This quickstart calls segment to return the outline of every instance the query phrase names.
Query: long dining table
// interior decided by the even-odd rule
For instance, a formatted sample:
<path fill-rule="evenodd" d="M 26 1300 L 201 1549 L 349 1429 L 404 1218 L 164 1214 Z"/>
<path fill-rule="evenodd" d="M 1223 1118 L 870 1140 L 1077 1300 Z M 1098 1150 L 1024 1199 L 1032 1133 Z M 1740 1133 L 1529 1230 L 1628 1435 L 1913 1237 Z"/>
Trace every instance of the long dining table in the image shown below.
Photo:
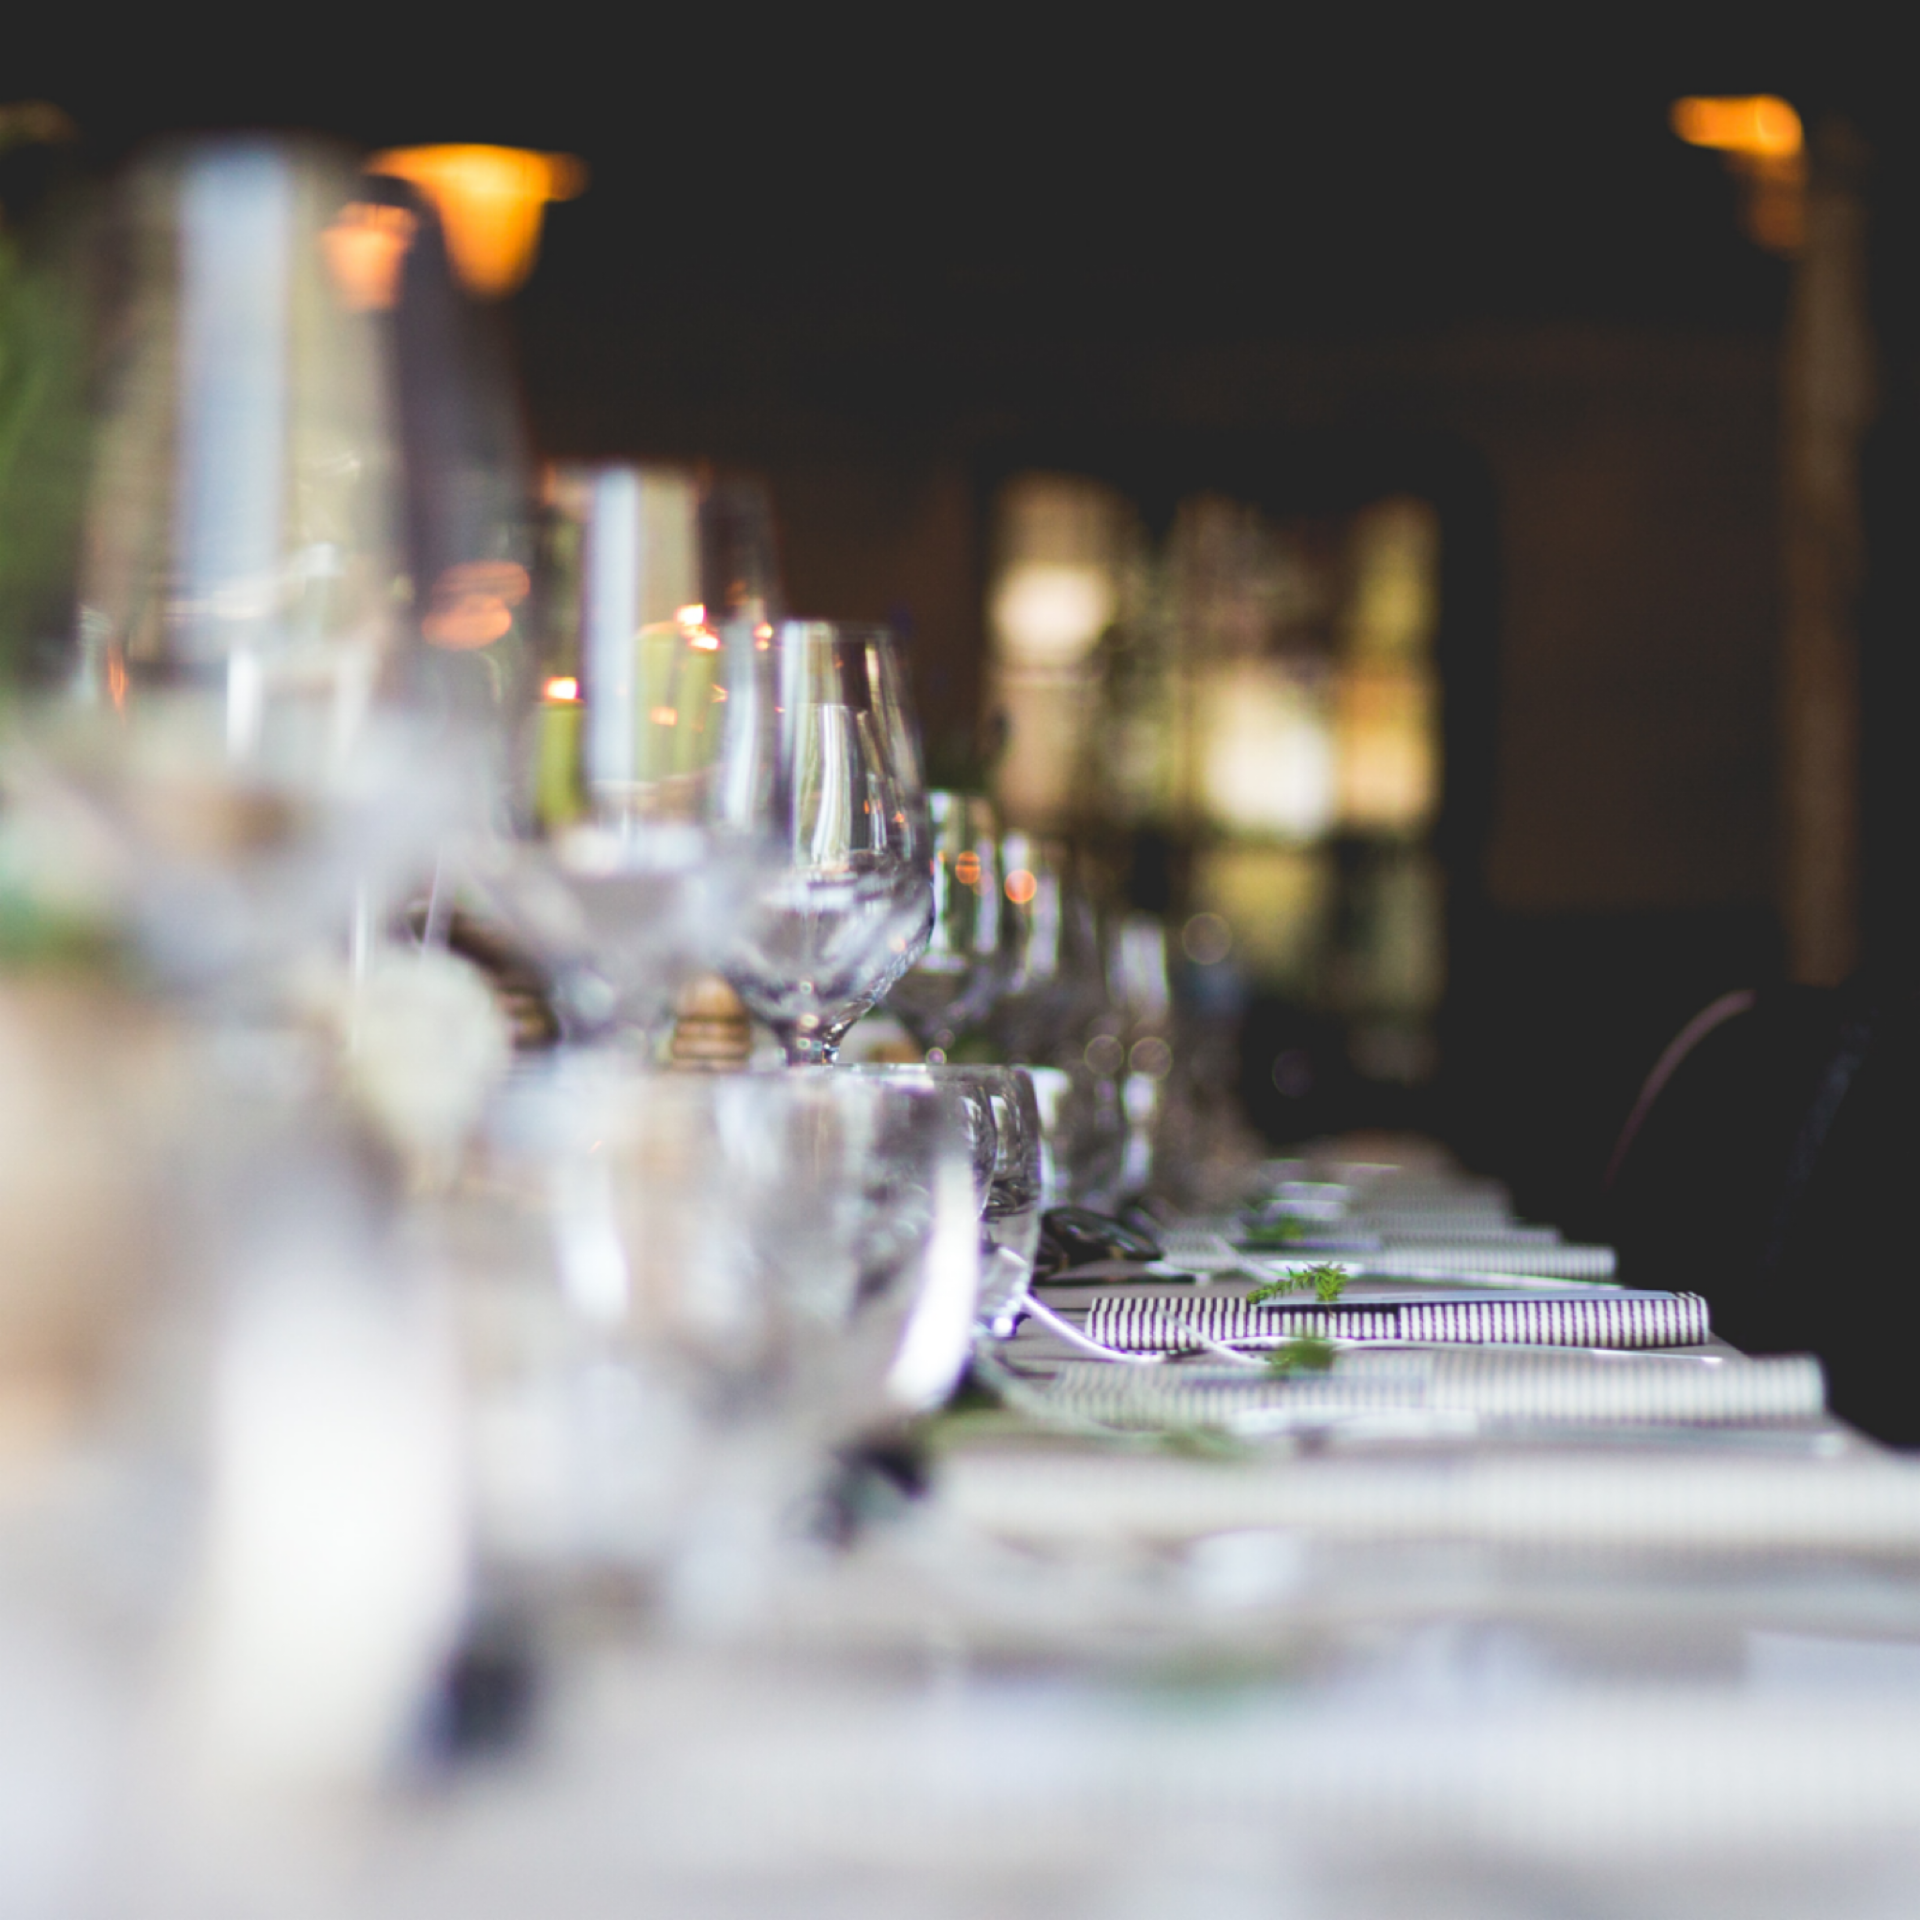
<path fill-rule="evenodd" d="M 582 1599 L 547 1630 L 544 1688 L 526 1745 L 390 1810 L 341 1889 L 355 1915 L 632 1914 L 1229 1915 L 1891 1915 L 1912 1912 L 1920 1879 L 1920 1463 L 1873 1443 L 1825 1410 L 1816 1358 L 1743 1356 L 1705 1330 L 1683 1344 L 1355 1343 L 1294 1374 L 1177 1344 L 1197 1309 L 1247 1279 L 1227 1214 L 1178 1221 L 1155 1268 L 1062 1277 L 1005 1339 L 983 1340 L 968 1390 L 911 1437 L 849 1462 L 826 1524 L 813 1525 L 748 1606 L 703 1612 L 698 1596 L 642 1618 L 616 1599 Z M 1484 1188 L 1427 1167 L 1420 1206 L 1473 1190 L 1477 1206 L 1415 1224 L 1430 1267 L 1551 1266 L 1555 1235 L 1501 1221 Z M 1088 1347 L 1147 1310 L 1176 1315 L 1163 1359 L 1103 1358 Z M 1363 1274 L 1416 1265 L 1403 1229 L 1349 1264 Z"/>

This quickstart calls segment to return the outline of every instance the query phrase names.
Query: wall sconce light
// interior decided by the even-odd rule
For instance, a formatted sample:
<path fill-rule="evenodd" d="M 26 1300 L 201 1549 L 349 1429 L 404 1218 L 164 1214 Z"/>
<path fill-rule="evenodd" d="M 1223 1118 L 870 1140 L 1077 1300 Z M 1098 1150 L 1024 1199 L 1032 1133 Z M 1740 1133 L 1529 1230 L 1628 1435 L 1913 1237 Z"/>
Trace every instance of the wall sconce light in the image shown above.
<path fill-rule="evenodd" d="M 1743 189 L 1742 224 L 1749 237 L 1768 250 L 1788 257 L 1798 252 L 1804 241 L 1806 169 L 1804 132 L 1799 115 L 1787 101 L 1771 95 L 1744 96 L 1690 96 L 1673 103 L 1669 121 L 1676 135 L 1689 144 L 1721 152 Z"/>
<path fill-rule="evenodd" d="M 546 204 L 576 197 L 587 186 L 586 164 L 571 156 L 484 145 L 433 145 L 388 149 L 367 162 L 368 172 L 404 179 L 427 195 L 439 216 L 454 269 L 468 290 L 483 299 L 499 299 L 515 291 L 532 272 Z"/>

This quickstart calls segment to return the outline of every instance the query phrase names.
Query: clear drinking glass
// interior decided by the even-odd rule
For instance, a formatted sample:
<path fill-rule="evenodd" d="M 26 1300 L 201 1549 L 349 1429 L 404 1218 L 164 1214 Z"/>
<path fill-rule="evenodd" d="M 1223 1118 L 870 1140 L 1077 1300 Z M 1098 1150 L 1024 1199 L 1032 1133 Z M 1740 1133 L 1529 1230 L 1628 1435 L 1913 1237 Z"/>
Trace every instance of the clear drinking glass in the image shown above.
<path fill-rule="evenodd" d="M 364 192 L 353 155 L 318 143 L 250 136 L 179 143 L 141 160 L 107 192 L 99 217 L 76 237 L 89 294 L 79 313 L 98 376 L 72 432 L 86 443 L 72 623 L 62 648 L 39 650 L 36 694 L 15 762 L 25 783 L 76 797 L 119 847 L 121 888 L 149 953 L 168 975 L 221 980 L 344 935 L 353 898 L 377 898 L 431 863 L 433 843 L 464 799 L 449 773 L 461 754 L 443 739 L 427 750 L 403 692 L 405 555 L 392 329 L 385 313 L 357 298 L 334 242 Z"/>
<path fill-rule="evenodd" d="M 1072 848 L 1065 842 L 1017 831 L 1004 834 L 1001 845 L 1001 886 L 1008 904 L 1005 969 L 1000 992 L 992 1010 L 991 1030 L 1010 1059 L 1064 1065 L 1078 1057 L 1089 1025 L 1105 1005 L 1106 991 L 1097 915 Z"/>
<path fill-rule="evenodd" d="M 511 1563 L 618 1565 L 666 1577 L 675 1605 L 717 1619 L 755 1600 L 795 1512 L 818 1486 L 836 1446 L 939 1402 L 965 1365 L 977 1287 L 979 1218 L 971 1136 L 955 1101 L 931 1085 L 856 1074 L 648 1074 L 591 1052 L 564 1056 L 522 1078 L 498 1107 L 491 1160 L 464 1203 L 525 1222 L 533 1199 L 550 1237 L 550 1258 L 506 1277 L 520 1298 L 489 1325 L 522 1330 L 504 1342 L 490 1334 L 477 1414 L 482 1549 Z"/>
<path fill-rule="evenodd" d="M 514 832 L 477 852 L 474 865 L 500 911 L 537 950 L 555 980 L 557 1011 L 573 1038 L 620 1028 L 654 1034 L 686 979 L 715 960 L 747 903 L 758 823 L 748 816 L 735 831 L 723 816 L 722 745 L 728 719 L 729 667 L 744 657 L 709 622 L 700 594 L 704 503 L 691 472 L 613 463 L 557 466 L 549 471 L 540 581 L 541 670 L 520 746 Z"/>
<path fill-rule="evenodd" d="M 993 1070 L 933 1063 L 892 1063 L 864 1062 L 845 1069 L 849 1075 L 874 1079 L 881 1084 L 929 1089 L 949 1107 L 954 1128 L 968 1143 L 980 1211 L 985 1215 L 991 1200 L 998 1153 L 998 1125 L 995 1098 L 986 1078 Z"/>
<path fill-rule="evenodd" d="M 1014 1308 L 1030 1282 L 1039 1240 L 1044 1195 L 1043 1136 L 1034 1080 L 1026 1068 L 1002 1066 L 960 1069 L 977 1076 L 992 1100 L 996 1126 L 996 1152 L 993 1176 L 983 1220 L 983 1251 L 979 1303 L 979 1323 L 998 1334 L 1011 1333 Z"/>
<path fill-rule="evenodd" d="M 1038 1244 L 1045 1186 L 1041 1113 L 1032 1075 L 1026 1069 L 1003 1065 L 930 1063 L 922 1065 L 861 1065 L 847 1072 L 894 1086 L 926 1085 L 963 1104 L 957 1121 L 972 1148 L 981 1219 L 980 1319 L 983 1325 L 1002 1334 L 1012 1331 L 1012 1316 L 1032 1274 Z"/>
<path fill-rule="evenodd" d="M 779 1036 L 790 1064 L 832 1064 L 845 1034 L 919 958 L 932 930 L 934 900 L 929 820 L 897 643 L 884 628 L 792 620 L 731 645 L 723 778 L 729 820 L 760 829 L 769 866 L 755 886 L 753 905 L 723 969 L 743 1001 Z"/>
<path fill-rule="evenodd" d="M 1000 885 L 997 832 L 991 803 L 983 797 L 937 789 L 927 795 L 933 852 L 934 916 L 927 948 L 890 991 L 885 1007 L 902 1021 L 935 1064 L 943 1061 L 960 1033 L 990 1010 L 1002 982 L 1004 900 Z"/>

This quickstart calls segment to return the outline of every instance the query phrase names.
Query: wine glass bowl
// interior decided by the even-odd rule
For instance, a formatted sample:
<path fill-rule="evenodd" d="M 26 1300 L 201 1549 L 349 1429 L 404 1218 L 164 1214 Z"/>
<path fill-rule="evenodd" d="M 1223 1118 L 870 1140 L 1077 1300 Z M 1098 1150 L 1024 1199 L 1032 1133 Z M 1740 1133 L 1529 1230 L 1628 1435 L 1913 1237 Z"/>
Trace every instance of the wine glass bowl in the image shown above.
<path fill-rule="evenodd" d="M 1096 910 L 1069 844 L 1018 831 L 1006 833 L 1001 843 L 1002 887 L 1008 905 L 1003 970 L 989 1025 L 1009 1059 L 1065 1064 L 1060 1055 L 1077 1056 L 1085 1040 L 1085 1028 L 1104 1006 L 1106 987 Z"/>
<path fill-rule="evenodd" d="M 1039 1243 L 1045 1181 L 1045 1146 L 1034 1080 L 1026 1068 L 996 1064 L 925 1063 L 857 1066 L 847 1074 L 897 1087 L 929 1087 L 943 1094 L 954 1114 L 953 1131 L 970 1145 L 980 1214 L 979 1320 L 987 1328 L 1004 1335 L 1030 1280 Z"/>
<path fill-rule="evenodd" d="M 934 911 L 930 938 L 918 961 L 899 978 L 887 998 L 886 1009 L 900 1019 L 935 1063 L 944 1059 L 960 1034 L 990 1009 L 1001 985 L 1005 907 L 999 879 L 998 841 L 991 804 L 984 797 L 937 789 L 927 795 L 933 850 Z"/>
<path fill-rule="evenodd" d="M 355 156 L 320 142 L 249 135 L 180 141 L 139 158 L 103 195 L 99 217 L 75 228 L 74 330 L 99 372 L 72 427 L 89 475 L 77 512 L 71 629 L 21 716 L 23 777 L 88 816 L 119 849 L 130 919 L 163 978 L 257 984 L 302 946 L 331 942 L 387 890 L 413 882 L 472 791 L 450 773 L 465 747 L 430 734 L 400 689 L 406 567 L 393 342 L 384 316 L 348 297 L 329 238 L 364 190 Z"/>
<path fill-rule="evenodd" d="M 484 1458 L 482 1514 L 524 1513 L 514 1530 L 533 1550 L 645 1564 L 698 1560 L 705 1542 L 742 1524 L 772 1548 L 838 1446 L 938 1403 L 964 1365 L 975 1306 L 980 1232 L 971 1138 L 955 1099 L 932 1085 L 851 1073 L 644 1073 L 606 1052 L 575 1052 L 523 1073 L 494 1106 L 490 1152 L 477 1164 L 470 1194 L 491 1239 L 511 1221 L 549 1238 L 546 1253 L 527 1248 L 512 1283 L 535 1337 L 492 1344 L 488 1363 L 506 1406 L 546 1405 L 556 1436 L 531 1459 Z M 612 1404 L 644 1417 L 656 1459 L 635 1458 L 639 1429 L 603 1416 Z M 620 1497 L 595 1518 L 596 1488 Z M 501 1539 L 510 1558 L 530 1548 Z"/>
<path fill-rule="evenodd" d="M 745 1004 L 777 1034 L 791 1064 L 832 1064 L 845 1033 L 919 959 L 932 930 L 934 902 L 929 826 L 896 642 L 884 628 L 794 621 L 731 645 L 725 779 L 731 801 L 761 828 L 767 865 L 724 971 Z"/>
<path fill-rule="evenodd" d="M 557 1009 L 570 1038 L 587 1039 L 621 1029 L 654 1040 L 687 978 L 714 963 L 746 904 L 755 855 L 752 821 L 737 830 L 726 815 L 725 755 L 732 655 L 699 600 L 704 503 L 695 475 L 675 469 L 604 463 L 556 465 L 548 474 L 539 584 L 541 657 L 531 708 L 524 716 L 510 807 L 513 831 L 477 851 L 474 863 L 499 912 L 532 945 L 554 980 Z"/>

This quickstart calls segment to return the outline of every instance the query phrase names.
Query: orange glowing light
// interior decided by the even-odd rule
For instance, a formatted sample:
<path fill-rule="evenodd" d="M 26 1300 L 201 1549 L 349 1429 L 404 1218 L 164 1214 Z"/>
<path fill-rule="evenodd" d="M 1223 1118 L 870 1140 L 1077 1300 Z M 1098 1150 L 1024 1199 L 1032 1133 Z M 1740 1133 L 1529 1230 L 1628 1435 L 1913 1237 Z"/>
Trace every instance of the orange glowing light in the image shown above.
<path fill-rule="evenodd" d="M 679 716 L 677 710 L 673 707 L 662 705 L 652 709 L 649 717 L 653 724 L 665 727 L 677 726 Z"/>
<path fill-rule="evenodd" d="M 587 168 L 572 156 L 480 145 L 439 145 L 389 149 L 369 160 L 368 171 L 408 180 L 430 198 L 442 222 L 452 262 L 464 285 L 482 298 L 500 298 L 516 290 L 530 274 L 536 257 L 544 208 L 548 203 L 573 198 L 586 188 Z"/>
<path fill-rule="evenodd" d="M 355 201 L 347 206 L 321 234 L 324 257 L 331 277 L 347 308 L 357 312 L 387 310 L 396 304 L 402 267 L 419 223 L 405 208 Z"/>
<path fill-rule="evenodd" d="M 503 637 L 513 626 L 512 608 L 525 599 L 531 587 L 526 568 L 509 561 L 462 562 L 444 570 L 433 586 L 428 613 L 421 620 L 421 633 L 430 643 L 453 650 L 469 650 L 485 646 Z"/>
<path fill-rule="evenodd" d="M 1025 905 L 1033 899 L 1037 891 L 1037 881 L 1033 873 L 1025 869 L 1015 869 L 1008 873 L 1005 883 L 1006 897 L 1015 905 Z"/>
<path fill-rule="evenodd" d="M 1796 253 L 1804 241 L 1806 163 L 1802 122 L 1790 104 L 1773 96 L 1688 97 L 1674 103 L 1670 117 L 1675 134 L 1691 144 L 1722 152 L 1726 166 L 1743 182 L 1742 223 L 1751 238 L 1769 250 L 1786 256 Z"/>
<path fill-rule="evenodd" d="M 1797 113 L 1787 101 L 1771 95 L 1748 96 L 1694 96 L 1675 101 L 1669 119 L 1675 133 L 1689 144 L 1763 160 L 1782 161 L 1799 156 L 1804 146 L 1803 126 Z"/>
<path fill-rule="evenodd" d="M 580 686 L 577 676 L 553 676 L 544 683 L 543 697 L 550 703 L 577 703 L 580 697 Z"/>
<path fill-rule="evenodd" d="M 976 853 L 969 851 L 960 854 L 955 858 L 954 867 L 955 877 L 963 884 L 971 888 L 977 888 L 981 877 L 981 863 Z"/>
<path fill-rule="evenodd" d="M 700 603 L 692 603 L 675 609 L 675 620 L 684 627 L 695 628 L 703 626 L 706 620 L 706 607 Z"/>

